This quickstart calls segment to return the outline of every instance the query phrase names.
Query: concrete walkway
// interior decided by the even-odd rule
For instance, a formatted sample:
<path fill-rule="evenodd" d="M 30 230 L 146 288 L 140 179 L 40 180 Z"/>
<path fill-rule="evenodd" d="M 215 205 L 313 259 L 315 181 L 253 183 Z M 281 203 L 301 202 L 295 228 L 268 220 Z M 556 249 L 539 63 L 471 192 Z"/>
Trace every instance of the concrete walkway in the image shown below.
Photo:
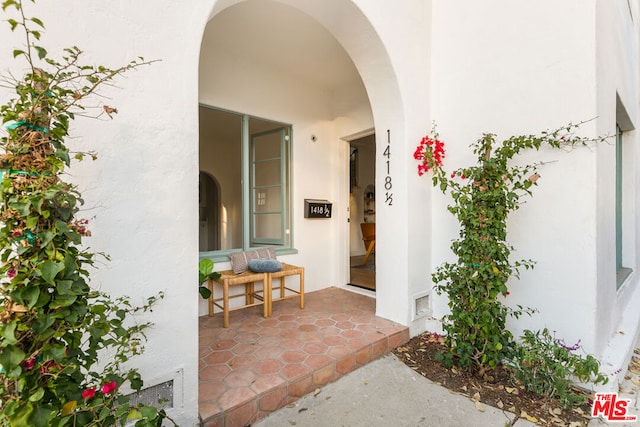
<path fill-rule="evenodd" d="M 389 427 L 419 427 L 423 426 L 456 427 L 466 426 L 481 427 L 502 427 L 511 422 L 516 416 L 512 413 L 484 405 L 480 405 L 481 412 L 471 399 L 451 392 L 416 373 L 391 354 L 366 365 L 300 399 L 286 407 L 253 424 L 252 427 L 281 427 L 285 426 L 308 427 Z M 535 424 L 520 418 L 513 426 L 520 427 L 535 426 Z"/>

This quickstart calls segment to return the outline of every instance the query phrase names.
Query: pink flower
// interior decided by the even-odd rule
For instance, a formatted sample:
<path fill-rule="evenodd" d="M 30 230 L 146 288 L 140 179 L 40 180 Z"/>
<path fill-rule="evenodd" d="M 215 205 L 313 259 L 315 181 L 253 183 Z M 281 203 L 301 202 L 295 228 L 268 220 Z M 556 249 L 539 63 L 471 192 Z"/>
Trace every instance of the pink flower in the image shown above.
<path fill-rule="evenodd" d="M 27 370 L 28 370 L 32 369 L 35 365 L 36 359 L 35 357 L 31 357 L 31 358 L 24 360 L 20 363 L 21 366 Z"/>
<path fill-rule="evenodd" d="M 116 390 L 117 386 L 116 382 L 115 381 L 111 381 L 111 382 L 104 384 L 101 389 L 101 392 L 106 395 L 111 393 Z"/>
<path fill-rule="evenodd" d="M 415 159 L 421 162 L 418 166 L 418 173 L 420 177 L 433 168 L 436 168 L 442 166 L 445 155 L 444 143 L 438 139 L 433 139 L 428 136 L 424 136 L 421 140 L 413 155 Z"/>
<path fill-rule="evenodd" d="M 86 400 L 90 399 L 95 396 L 96 390 L 96 388 L 94 387 L 90 387 L 82 392 L 82 398 Z"/>
<path fill-rule="evenodd" d="M 17 276 L 17 271 L 13 268 L 12 268 L 7 271 L 7 276 L 11 279 L 12 279 Z"/>
<path fill-rule="evenodd" d="M 424 158 L 424 153 L 423 148 L 420 144 L 416 149 L 413 156 L 414 156 L 414 159 L 419 160 L 423 160 Z"/>

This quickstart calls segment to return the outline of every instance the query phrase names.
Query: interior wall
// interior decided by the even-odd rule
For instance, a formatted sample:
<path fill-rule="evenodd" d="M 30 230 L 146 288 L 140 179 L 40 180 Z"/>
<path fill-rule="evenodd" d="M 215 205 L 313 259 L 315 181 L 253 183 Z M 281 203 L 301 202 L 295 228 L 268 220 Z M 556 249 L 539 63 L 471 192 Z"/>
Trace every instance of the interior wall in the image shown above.
<path fill-rule="evenodd" d="M 358 149 L 357 180 L 358 185 L 351 190 L 350 197 L 350 256 L 364 255 L 366 252 L 362 238 L 362 234 L 360 224 L 364 222 L 364 199 L 367 186 L 375 186 L 375 135 L 371 135 L 352 142 L 352 146 Z"/>
<path fill-rule="evenodd" d="M 217 180 L 220 186 L 221 210 L 220 220 L 227 225 L 222 228 L 221 243 L 221 249 L 232 249 L 238 247 L 237 243 L 242 244 L 243 235 L 242 222 L 242 203 L 241 168 L 240 161 L 241 155 L 240 132 L 240 121 L 238 117 L 238 134 L 221 140 L 216 139 L 215 129 L 211 129 L 213 123 L 207 122 L 206 117 L 207 111 L 200 111 L 200 138 L 199 170 L 206 172 Z"/>

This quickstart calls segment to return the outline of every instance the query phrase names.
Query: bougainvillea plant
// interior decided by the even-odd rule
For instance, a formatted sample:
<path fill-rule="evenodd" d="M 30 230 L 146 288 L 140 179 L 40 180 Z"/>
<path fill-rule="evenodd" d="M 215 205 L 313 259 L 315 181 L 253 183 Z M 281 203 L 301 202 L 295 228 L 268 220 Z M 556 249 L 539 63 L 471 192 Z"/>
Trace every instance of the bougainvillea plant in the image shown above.
<path fill-rule="evenodd" d="M 7 19 L 12 31 L 23 31 L 26 42 L 23 48 L 14 50 L 13 57 L 27 62 L 24 77 L 4 77 L 4 85 L 15 88 L 14 97 L 0 105 L 2 129 L 0 161 L 0 356 L 0 425 L 21 426 L 60 426 L 111 425 L 134 421 L 136 426 L 159 425 L 167 414 L 150 406 L 131 406 L 123 388 L 139 391 L 143 385 L 138 371 L 124 367 L 124 362 L 143 351 L 144 332 L 151 324 L 135 322 L 136 314 L 147 311 L 162 294 L 149 298 L 143 306 L 134 306 L 127 297 L 112 298 L 89 287 L 89 270 L 97 254 L 87 251 L 81 241 L 90 235 L 88 220 L 78 217 L 83 201 L 76 187 L 60 179 L 73 158 L 81 160 L 86 153 L 71 153 L 65 143 L 70 123 L 77 112 L 86 111 L 83 102 L 105 84 L 123 73 L 149 63 L 140 59 L 116 69 L 81 64 L 81 51 L 76 47 L 65 49 L 60 59 L 54 59 L 39 43 L 44 25 L 40 19 L 26 16 L 22 0 L 4 0 L 2 10 L 15 16 Z M 117 110 L 104 104 L 102 111 L 110 116 Z"/>
<path fill-rule="evenodd" d="M 448 296 L 449 313 L 442 320 L 450 353 L 440 355 L 447 365 L 454 363 L 479 370 L 494 369 L 510 358 L 524 353 L 518 350 L 513 336 L 506 326 L 508 316 L 519 316 L 525 313 L 531 314 L 533 310 L 521 306 L 509 307 L 502 302 L 509 294 L 508 283 L 513 277 L 517 278 L 521 269 L 534 268 L 533 260 L 512 260 L 510 256 L 514 248 L 507 242 L 507 216 L 520 207 L 522 196 L 531 196 L 533 188 L 538 185 L 540 163 L 522 166 L 512 165 L 509 161 L 524 150 L 538 150 L 543 147 L 558 148 L 569 148 L 601 141 L 605 138 L 583 138 L 574 133 L 582 123 L 534 135 L 514 136 L 499 143 L 493 134 L 485 134 L 471 146 L 477 161 L 476 165 L 458 169 L 447 174 L 443 165 L 445 153 L 444 145 L 434 127 L 432 134 L 423 138 L 414 153 L 420 176 L 431 171 L 433 185 L 451 196 L 452 202 L 447 208 L 457 219 L 460 225 L 459 237 L 450 247 L 457 258 L 456 262 L 447 262 L 437 268 L 432 277 L 437 292 Z M 581 365 L 573 373 L 579 374 L 579 380 L 586 380 L 598 373 L 598 362 L 589 357 L 587 369 Z M 599 375 L 596 380 L 604 381 Z"/>

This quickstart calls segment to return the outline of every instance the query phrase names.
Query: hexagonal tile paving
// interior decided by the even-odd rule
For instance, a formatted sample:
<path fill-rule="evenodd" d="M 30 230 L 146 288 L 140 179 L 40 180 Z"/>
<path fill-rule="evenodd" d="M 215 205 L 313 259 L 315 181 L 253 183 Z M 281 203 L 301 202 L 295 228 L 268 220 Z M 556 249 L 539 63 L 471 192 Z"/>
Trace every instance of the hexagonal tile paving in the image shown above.
<path fill-rule="evenodd" d="M 229 328 L 222 328 L 222 315 L 217 313 L 214 317 L 200 317 L 199 322 L 200 347 L 199 352 L 199 409 L 205 426 L 234 424 L 239 416 L 252 422 L 329 382 L 388 352 L 409 339 L 408 328 L 375 316 L 375 299 L 334 287 L 305 294 L 305 308 L 300 310 L 298 298 L 279 301 L 273 305 L 273 317 L 264 319 L 261 306 L 232 311 Z"/>

